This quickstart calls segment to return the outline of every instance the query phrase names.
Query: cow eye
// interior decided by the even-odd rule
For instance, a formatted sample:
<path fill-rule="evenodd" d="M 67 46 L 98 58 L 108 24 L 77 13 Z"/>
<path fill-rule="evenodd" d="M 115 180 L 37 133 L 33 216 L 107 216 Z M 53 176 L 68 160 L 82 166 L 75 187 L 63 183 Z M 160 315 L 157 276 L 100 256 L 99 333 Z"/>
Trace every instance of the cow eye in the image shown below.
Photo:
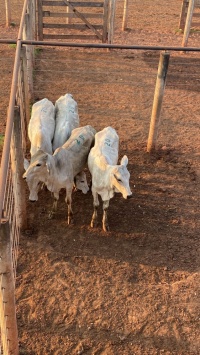
<path fill-rule="evenodd" d="M 35 165 L 38 167 L 40 167 L 42 165 L 39 163 Z"/>
<path fill-rule="evenodd" d="M 118 177 L 115 175 L 114 175 L 116 179 L 118 182 L 122 182 L 120 178 L 116 178 Z"/>

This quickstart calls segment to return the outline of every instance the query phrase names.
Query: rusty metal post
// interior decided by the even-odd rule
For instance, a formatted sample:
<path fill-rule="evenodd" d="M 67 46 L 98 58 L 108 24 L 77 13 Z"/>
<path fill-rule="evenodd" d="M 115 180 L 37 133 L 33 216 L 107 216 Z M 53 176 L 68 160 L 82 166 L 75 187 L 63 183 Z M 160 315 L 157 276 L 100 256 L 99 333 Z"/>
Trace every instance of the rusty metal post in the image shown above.
<path fill-rule="evenodd" d="M 1 334 L 3 349 L 3 353 L 8 354 L 19 355 L 18 337 L 17 322 L 16 318 L 15 295 L 15 286 L 13 269 L 12 260 L 12 250 L 10 234 L 10 229 L 8 220 L 1 220 L 0 231 L 0 273 L 2 281 L 1 280 L 0 301 L 0 310 L 1 308 L 0 317 Z"/>
<path fill-rule="evenodd" d="M 13 188 L 16 214 L 17 218 L 16 217 L 17 226 L 21 229 L 25 229 L 27 226 L 26 203 L 25 183 L 22 177 L 24 170 L 24 159 L 22 146 L 22 142 L 21 123 L 20 116 L 19 107 L 15 107 L 14 116 L 13 129 L 11 145 L 11 166 L 12 170 Z"/>
<path fill-rule="evenodd" d="M 150 152 L 155 149 L 155 148 L 158 132 L 160 121 L 160 116 L 162 105 L 166 80 L 166 78 L 168 67 L 170 54 L 166 52 L 162 52 L 160 55 L 157 77 L 156 85 L 155 89 L 153 105 L 151 118 L 149 134 L 147 146 L 147 152 Z"/>

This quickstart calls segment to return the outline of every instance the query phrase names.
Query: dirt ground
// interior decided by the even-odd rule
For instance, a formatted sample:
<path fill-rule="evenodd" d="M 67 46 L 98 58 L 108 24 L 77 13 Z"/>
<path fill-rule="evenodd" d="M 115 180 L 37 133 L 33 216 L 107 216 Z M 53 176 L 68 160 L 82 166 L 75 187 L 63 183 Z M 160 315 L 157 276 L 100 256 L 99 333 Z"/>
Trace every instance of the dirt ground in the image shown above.
<path fill-rule="evenodd" d="M 51 194 L 44 189 L 40 192 L 39 199 L 35 204 L 29 202 L 27 193 L 28 229 L 21 235 L 20 242 L 16 286 L 17 315 L 20 347 L 20 354 L 113 355 L 198 355 L 200 351 L 200 279 L 199 275 L 200 259 L 199 253 L 200 209 L 199 197 L 200 165 L 200 78 L 199 74 L 200 53 L 171 52 L 169 68 L 162 110 L 162 118 L 156 152 L 152 154 L 147 153 L 146 148 L 160 52 L 154 51 L 140 51 L 64 49 L 48 47 L 37 52 L 34 74 L 34 95 L 37 100 L 47 97 L 54 102 L 66 92 L 71 92 L 78 103 L 81 125 L 91 124 L 98 130 L 110 125 L 116 129 L 120 138 L 120 158 L 126 153 L 129 159 L 130 183 L 134 198 L 125 201 L 118 193 L 111 201 L 109 211 L 110 232 L 106 233 L 101 230 L 102 212 L 99 208 L 99 228 L 91 229 L 90 222 L 93 210 L 91 191 L 85 196 L 79 191 L 73 193 L 73 208 L 75 216 L 75 224 L 68 227 L 66 219 L 65 191 L 61 191 L 57 215 L 51 220 L 47 219 L 53 200 Z M 114 43 L 181 46 L 182 34 L 177 31 L 180 13 L 181 1 L 172 1 L 170 8 L 167 2 L 154 1 L 154 6 L 147 0 L 144 7 L 138 1 L 131 5 L 127 32 L 121 32 L 122 2 L 118 2 Z M 195 29 L 188 40 L 191 47 L 200 46 L 200 33 Z M 12 58 L 13 49 L 1 46 L 2 56 Z M 7 95 L 2 91 L 2 107 L 7 105 Z M 5 122 L 1 114 L 1 132 L 4 132 Z M 11 75 L 6 69 L 7 82 Z M 3 34 L 8 35 L 2 25 Z"/>

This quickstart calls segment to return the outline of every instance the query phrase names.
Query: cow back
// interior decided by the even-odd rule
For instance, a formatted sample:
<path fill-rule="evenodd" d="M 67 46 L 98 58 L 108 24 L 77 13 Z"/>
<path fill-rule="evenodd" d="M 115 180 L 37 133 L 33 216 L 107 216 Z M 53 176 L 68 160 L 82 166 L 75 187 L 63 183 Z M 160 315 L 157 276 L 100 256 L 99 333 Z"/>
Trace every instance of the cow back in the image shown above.
<path fill-rule="evenodd" d="M 78 107 L 77 103 L 73 98 L 71 94 L 67 94 L 63 96 L 62 96 L 57 100 L 55 105 L 56 117 L 56 124 L 53 142 L 53 148 L 54 152 L 58 147 L 60 147 L 67 141 L 70 136 L 73 129 L 78 127 L 79 126 L 79 122 Z"/>
<path fill-rule="evenodd" d="M 114 128 L 113 128 L 109 126 L 98 132 L 95 136 L 95 144 L 93 150 L 92 148 L 92 153 L 97 156 L 98 156 L 102 155 L 106 160 L 109 165 L 116 165 L 118 161 L 119 140 L 119 137 Z"/>
<path fill-rule="evenodd" d="M 31 144 L 31 155 L 35 154 L 38 149 L 41 149 L 51 154 L 52 152 L 52 140 L 54 135 L 55 125 L 55 108 L 52 102 L 45 98 L 33 104 L 32 109 L 31 118 L 28 127 L 28 134 Z"/>

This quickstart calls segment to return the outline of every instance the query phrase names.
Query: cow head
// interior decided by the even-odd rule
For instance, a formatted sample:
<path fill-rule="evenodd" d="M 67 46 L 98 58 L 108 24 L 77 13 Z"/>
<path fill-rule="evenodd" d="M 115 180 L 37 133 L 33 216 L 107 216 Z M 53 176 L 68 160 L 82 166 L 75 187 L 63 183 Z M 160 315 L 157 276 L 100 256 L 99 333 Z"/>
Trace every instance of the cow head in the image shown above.
<path fill-rule="evenodd" d="M 129 184 L 130 174 L 127 168 L 128 160 L 127 156 L 125 155 L 121 160 L 120 165 L 117 165 L 113 168 L 112 173 L 111 181 L 112 185 L 114 188 L 115 192 L 119 192 L 124 196 L 122 197 L 126 199 L 132 197 L 132 192 L 131 192 Z"/>
<path fill-rule="evenodd" d="M 84 171 L 81 172 L 75 176 L 75 185 L 76 189 L 81 190 L 86 195 L 89 190 L 89 188 L 87 182 L 86 175 Z"/>
<path fill-rule="evenodd" d="M 30 193 L 29 196 L 29 200 L 33 201 L 37 201 L 38 199 L 38 193 L 40 184 L 40 181 L 44 182 L 47 180 L 48 170 L 49 170 L 48 166 L 49 164 L 48 159 L 49 155 L 41 150 L 39 150 L 31 159 L 31 161 L 26 171 L 23 175 L 23 178 L 26 179 L 29 189 Z"/>

